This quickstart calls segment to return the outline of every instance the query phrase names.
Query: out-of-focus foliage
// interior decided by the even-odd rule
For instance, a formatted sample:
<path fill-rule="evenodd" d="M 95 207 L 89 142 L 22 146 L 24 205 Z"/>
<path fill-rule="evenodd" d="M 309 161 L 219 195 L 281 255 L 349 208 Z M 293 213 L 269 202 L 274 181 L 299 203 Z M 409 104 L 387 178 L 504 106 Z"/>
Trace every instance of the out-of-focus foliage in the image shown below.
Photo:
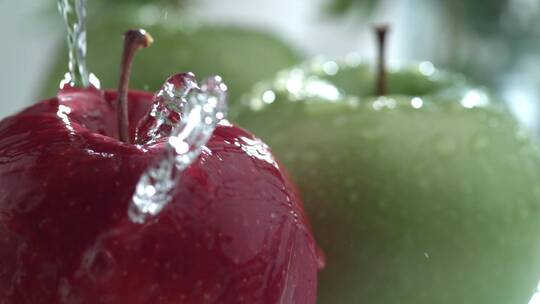
<path fill-rule="evenodd" d="M 500 26 L 500 22 L 505 16 L 511 3 L 518 1 L 506 0 L 477 0 L 473 1 L 467 0 L 435 0 L 434 3 L 451 16 L 464 23 L 471 30 L 483 33 L 490 33 L 496 28 Z M 331 14 L 338 16 L 353 11 L 365 13 L 370 13 L 378 4 L 384 2 L 381 0 L 328 0 L 327 9 Z M 423 5 L 422 1 L 411 1 L 412 5 Z"/>
<path fill-rule="evenodd" d="M 430 56 L 438 65 L 447 66 L 459 71 L 465 73 L 482 82 L 491 85 L 497 85 L 501 75 L 507 73 L 518 65 L 523 65 L 523 60 L 532 56 L 539 57 L 540 47 L 540 2 L 535 0 L 413 0 L 406 3 L 412 7 L 409 12 L 414 11 L 415 7 L 422 8 L 428 6 L 439 19 L 439 35 L 435 37 L 424 37 L 425 45 L 438 45 Z M 385 3 L 385 7 L 394 2 L 379 0 L 327 0 L 326 13 L 338 18 L 347 14 L 371 14 L 378 5 Z M 417 17 L 405 19 L 408 23 L 400 25 L 410 27 L 416 36 L 423 36 L 425 32 L 422 21 Z"/>
<path fill-rule="evenodd" d="M 126 4 L 150 4 L 161 5 L 165 4 L 172 5 L 176 5 L 187 1 L 185 0 L 112 0 L 114 1 L 108 0 L 98 0 L 95 2 L 99 2 L 107 5 Z"/>
<path fill-rule="evenodd" d="M 336 15 L 338 16 L 343 14 L 351 10 L 355 9 L 364 12 L 368 13 L 374 8 L 378 1 L 379 0 L 331 0 L 327 5 L 327 9 L 332 15 Z"/>

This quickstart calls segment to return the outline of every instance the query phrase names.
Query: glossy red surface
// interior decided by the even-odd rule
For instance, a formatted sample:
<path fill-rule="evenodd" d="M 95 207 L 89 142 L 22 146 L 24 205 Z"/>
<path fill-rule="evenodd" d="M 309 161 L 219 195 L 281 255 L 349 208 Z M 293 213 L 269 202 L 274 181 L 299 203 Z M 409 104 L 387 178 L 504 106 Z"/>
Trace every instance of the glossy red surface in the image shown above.
<path fill-rule="evenodd" d="M 73 90 L 57 98 L 46 100 L 0 122 L 0 303 L 76 303 L 80 304 L 119 303 L 277 303 L 315 304 L 317 269 L 321 264 L 306 216 L 296 189 L 264 144 L 245 131 L 232 125 L 219 126 L 199 159 L 184 172 L 174 199 L 157 217 L 142 225 L 132 223 L 127 216 L 127 207 L 139 176 L 163 147 L 161 143 L 145 148 L 116 141 L 116 115 L 112 105 L 116 95 L 112 92 Z M 134 127 L 148 109 L 152 95 L 140 92 L 130 92 L 130 125 Z"/>

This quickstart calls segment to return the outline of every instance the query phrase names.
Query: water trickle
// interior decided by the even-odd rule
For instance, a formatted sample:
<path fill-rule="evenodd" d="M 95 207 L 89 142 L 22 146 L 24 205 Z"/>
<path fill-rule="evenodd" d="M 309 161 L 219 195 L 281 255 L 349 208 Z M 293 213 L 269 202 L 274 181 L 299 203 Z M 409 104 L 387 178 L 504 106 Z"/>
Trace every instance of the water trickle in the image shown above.
<path fill-rule="evenodd" d="M 86 0 L 58 0 L 58 9 L 64 20 L 67 30 L 68 53 L 69 55 L 68 72 L 60 84 L 60 88 L 69 85 L 73 87 L 81 87 L 85 88 L 92 85 L 99 88 L 99 80 L 93 75 L 89 73 L 86 67 L 86 50 L 87 46 L 86 35 Z"/>
<path fill-rule="evenodd" d="M 187 82 L 185 75 L 179 74 L 168 79 L 160 92 L 156 96 L 152 111 L 147 115 L 154 118 L 147 120 L 154 123 L 141 125 L 142 128 L 148 127 L 148 132 L 144 131 L 140 134 L 153 134 L 140 144 L 152 144 L 159 138 L 169 136 L 167 144 L 163 155 L 144 172 L 136 186 L 135 192 L 128 213 L 131 220 L 137 223 L 144 223 L 147 217 L 156 215 L 170 202 L 174 194 L 175 187 L 179 181 L 182 171 L 195 161 L 210 138 L 216 126 L 226 115 L 226 100 L 227 88 L 218 75 L 205 80 L 199 89 L 194 78 Z M 178 121 L 171 121 L 169 117 L 178 115 Z M 191 85 L 190 89 L 186 92 L 186 82 Z M 160 113 L 158 116 L 154 109 Z"/>
<path fill-rule="evenodd" d="M 114 272 L 116 265 L 116 260 L 111 252 L 103 248 L 93 248 L 85 253 L 83 260 L 83 268 L 87 275 L 88 274 L 91 279 L 99 282 L 104 280 L 110 277 Z"/>

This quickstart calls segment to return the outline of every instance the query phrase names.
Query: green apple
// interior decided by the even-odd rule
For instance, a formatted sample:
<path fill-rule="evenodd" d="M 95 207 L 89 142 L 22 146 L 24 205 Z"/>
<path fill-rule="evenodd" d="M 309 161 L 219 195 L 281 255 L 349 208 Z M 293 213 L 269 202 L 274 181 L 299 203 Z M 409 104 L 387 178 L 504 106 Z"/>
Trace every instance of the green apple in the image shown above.
<path fill-rule="evenodd" d="M 137 63 L 134 69 L 141 71 L 131 78 L 130 86 L 136 89 L 157 90 L 162 83 L 163 75 L 172 74 L 182 71 L 191 71 L 202 77 L 218 73 L 229 85 L 231 113 L 234 114 L 239 96 L 250 90 L 253 84 L 265 78 L 270 77 L 280 70 L 298 63 L 299 57 L 295 51 L 274 36 L 266 33 L 230 26 L 220 26 L 200 25 L 186 21 L 186 16 L 171 10 L 168 14 L 167 19 L 159 18 L 150 21 L 146 20 L 153 13 L 140 9 L 131 9 L 123 5 L 114 5 L 109 12 L 104 11 L 100 16 L 88 19 L 88 67 L 101 81 L 102 87 L 116 87 L 122 44 L 117 42 L 126 29 L 144 27 L 155 37 L 156 42 L 152 48 L 138 56 Z M 65 43 L 62 41 L 61 47 L 48 75 L 45 78 L 44 93 L 53 97 L 67 68 L 65 62 L 66 55 Z"/>
<path fill-rule="evenodd" d="M 461 77 L 427 67 L 389 72 L 388 96 L 371 97 L 374 77 L 366 64 L 344 66 L 332 61 L 318 61 L 280 73 L 274 80 L 257 85 L 236 121 L 259 135 L 268 143 L 299 185 L 319 243 L 327 257 L 327 264 L 319 279 L 319 303 L 420 304 L 450 304 L 463 303 L 486 304 L 528 303 L 540 278 L 540 151 L 505 108 L 492 103 L 481 89 L 470 87 Z"/>

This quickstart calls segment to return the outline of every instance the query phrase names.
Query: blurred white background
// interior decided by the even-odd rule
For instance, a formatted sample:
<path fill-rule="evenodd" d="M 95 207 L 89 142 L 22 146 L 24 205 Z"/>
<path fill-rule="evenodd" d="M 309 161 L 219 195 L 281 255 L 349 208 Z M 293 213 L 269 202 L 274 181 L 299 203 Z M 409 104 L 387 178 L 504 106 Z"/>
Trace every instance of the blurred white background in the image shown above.
<path fill-rule="evenodd" d="M 370 22 L 361 23 L 353 16 L 339 20 L 326 17 L 320 12 L 325 0 L 230 0 L 226 1 L 216 0 L 200 0 L 194 10 L 195 18 L 212 23 L 238 24 L 273 32 L 308 56 L 319 54 L 331 56 L 341 56 L 353 51 L 358 51 L 366 57 L 372 57 L 374 49 Z M 55 47 L 64 34 L 60 17 L 52 21 L 49 12 L 57 5 L 55 0 L 38 1 L 34 0 L 1 0 L 0 5 L 0 19 L 4 29 L 8 29 L 3 46 L 0 50 L 0 89 L 4 94 L 3 102 L 0 106 L 0 118 L 10 114 L 33 102 L 36 98 L 37 90 Z M 407 51 L 407 42 L 397 38 L 412 36 L 404 31 L 406 27 L 395 26 L 390 43 L 389 57 L 390 61 L 406 60 L 412 57 Z M 399 25 L 399 16 L 404 15 L 407 0 L 402 2 L 401 6 L 390 5 L 392 10 L 383 5 L 376 13 L 376 20 Z"/>
<path fill-rule="evenodd" d="M 238 24 L 269 31 L 276 34 L 307 56 L 319 54 L 330 56 L 341 56 L 353 51 L 361 53 L 363 57 L 373 58 L 374 48 L 371 27 L 374 23 L 389 23 L 393 26 L 390 38 L 389 62 L 435 60 L 442 53 L 454 52 L 452 42 L 446 43 L 439 36 L 447 30 L 449 23 L 431 0 L 381 1 L 369 18 L 356 14 L 347 14 L 342 18 L 330 18 L 320 10 L 326 0 L 201 0 L 196 2 L 193 12 L 194 17 L 212 23 Z M 0 55 L 0 91 L 4 93 L 0 105 L 0 119 L 38 100 L 37 91 L 45 70 L 50 63 L 51 54 L 64 37 L 64 30 L 59 16 L 50 13 L 56 8 L 56 0 L 0 0 L 0 23 L 5 32 Z M 540 93 L 540 64 L 536 58 L 527 58 L 500 77 L 496 90 L 506 99 L 523 124 L 533 130 L 537 131 L 539 111 L 536 100 Z M 481 49 L 471 49 L 468 54 L 481 60 L 485 57 Z M 490 53 L 495 49 L 488 45 L 484 51 Z M 525 3 L 539 0 L 513 0 Z"/>
<path fill-rule="evenodd" d="M 11 114 L 34 101 L 39 84 L 47 66 L 48 60 L 62 34 L 58 30 L 59 23 L 53 23 L 48 20 L 45 8 L 51 4 L 56 5 L 55 1 L 17 0 L 0 0 L 0 22 L 4 35 L 0 50 L 0 91 L 2 95 L 0 106 L 0 118 Z"/>

